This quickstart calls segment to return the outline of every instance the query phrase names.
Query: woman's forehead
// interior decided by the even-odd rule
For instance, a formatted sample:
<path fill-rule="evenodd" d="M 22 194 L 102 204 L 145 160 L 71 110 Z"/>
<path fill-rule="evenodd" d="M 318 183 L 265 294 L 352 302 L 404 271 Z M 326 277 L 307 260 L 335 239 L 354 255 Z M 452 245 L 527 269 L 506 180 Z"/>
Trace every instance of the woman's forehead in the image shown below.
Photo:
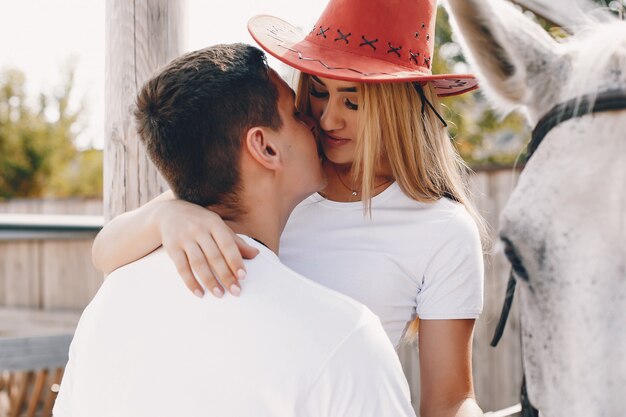
<path fill-rule="evenodd" d="M 312 75 L 312 79 L 330 89 L 348 89 L 346 88 L 354 89 L 358 89 L 359 84 L 355 82 L 336 80 L 328 78 L 320 77 Z"/>

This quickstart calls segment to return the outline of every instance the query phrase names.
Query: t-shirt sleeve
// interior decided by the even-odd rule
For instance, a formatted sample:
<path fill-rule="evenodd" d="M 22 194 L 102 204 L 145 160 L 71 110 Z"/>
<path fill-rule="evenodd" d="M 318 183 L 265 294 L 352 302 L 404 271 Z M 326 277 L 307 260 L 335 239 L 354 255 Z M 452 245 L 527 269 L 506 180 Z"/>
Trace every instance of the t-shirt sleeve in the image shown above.
<path fill-rule="evenodd" d="M 456 212 L 444 227 L 441 233 L 433 243 L 431 255 L 425 269 L 421 287 L 416 297 L 416 314 L 422 319 L 466 319 L 477 318 L 482 311 L 483 303 L 484 268 L 481 243 L 478 230 L 473 219 L 464 207 L 459 207 Z"/>
<path fill-rule="evenodd" d="M 303 417 L 393 417 L 416 417 L 411 404 L 408 384 L 403 373 L 398 357 L 377 318 L 373 315 L 371 321 L 360 326 L 348 336 L 332 354 L 312 388 L 304 404 L 299 410 L 299 415 Z"/>

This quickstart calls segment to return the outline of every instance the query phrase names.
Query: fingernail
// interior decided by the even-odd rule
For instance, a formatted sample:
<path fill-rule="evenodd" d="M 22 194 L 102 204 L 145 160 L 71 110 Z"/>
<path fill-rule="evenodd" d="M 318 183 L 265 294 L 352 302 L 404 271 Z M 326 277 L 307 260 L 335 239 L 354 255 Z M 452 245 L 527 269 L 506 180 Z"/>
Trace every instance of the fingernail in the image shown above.
<path fill-rule="evenodd" d="M 195 295 L 200 298 L 203 298 L 204 294 L 204 292 L 198 289 L 197 288 L 194 292 Z"/>
<path fill-rule="evenodd" d="M 223 290 L 220 288 L 219 287 L 215 287 L 212 291 L 215 296 L 219 298 L 221 298 L 224 294 Z"/>
<path fill-rule="evenodd" d="M 242 269 L 239 269 L 237 272 L 237 276 L 238 280 L 245 280 L 246 278 L 246 271 Z"/>
<path fill-rule="evenodd" d="M 230 291 L 233 296 L 239 297 L 241 293 L 241 291 L 239 287 L 237 285 L 233 284 L 230 288 Z"/>

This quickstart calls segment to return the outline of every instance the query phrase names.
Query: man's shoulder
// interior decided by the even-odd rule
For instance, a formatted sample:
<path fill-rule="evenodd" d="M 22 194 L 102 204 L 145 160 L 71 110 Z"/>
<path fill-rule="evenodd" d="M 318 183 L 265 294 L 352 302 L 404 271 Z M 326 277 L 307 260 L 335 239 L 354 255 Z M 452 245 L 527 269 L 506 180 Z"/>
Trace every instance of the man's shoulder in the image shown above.
<path fill-rule="evenodd" d="M 262 293 L 273 298 L 275 302 L 280 303 L 286 310 L 290 309 L 294 316 L 300 316 L 304 320 L 327 321 L 329 327 L 350 327 L 355 328 L 365 323 L 373 321 L 379 324 L 379 319 L 365 306 L 352 298 L 323 286 L 294 271 L 285 265 L 272 253 L 265 248 L 257 247 L 261 251 L 254 259 L 245 261 L 247 272 L 247 278 L 242 287 L 242 297 L 246 294 Z"/>
<path fill-rule="evenodd" d="M 162 246 L 141 258 L 120 267 L 108 274 L 107 278 L 116 277 L 114 276 L 122 275 L 135 274 L 140 271 L 146 271 L 159 270 L 165 273 L 175 271 L 175 267 L 172 260 L 171 260 Z"/>

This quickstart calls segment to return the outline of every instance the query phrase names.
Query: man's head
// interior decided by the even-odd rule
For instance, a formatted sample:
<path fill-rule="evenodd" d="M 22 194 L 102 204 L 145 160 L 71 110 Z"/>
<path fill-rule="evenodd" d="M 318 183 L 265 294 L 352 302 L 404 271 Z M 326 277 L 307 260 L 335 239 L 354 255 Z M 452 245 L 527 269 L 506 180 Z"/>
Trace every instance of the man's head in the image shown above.
<path fill-rule="evenodd" d="M 289 152 L 305 135 L 311 149 L 314 145 L 311 133 L 294 114 L 292 92 L 267 66 L 264 55 L 260 50 L 245 44 L 215 46 L 187 54 L 175 59 L 144 85 L 138 96 L 135 115 L 141 140 L 145 144 L 150 157 L 178 197 L 205 206 L 221 206 L 236 216 L 241 208 L 239 199 L 241 190 L 250 184 L 241 184 L 242 153 L 251 153 L 249 137 L 253 132 L 262 139 L 265 152 L 271 157 L 290 158 Z M 301 151 L 296 157 L 305 157 L 319 165 L 317 156 Z M 287 111 L 285 100 L 291 99 L 291 108 Z M 264 164 L 265 169 L 273 170 L 277 166 Z M 314 170 L 306 174 L 315 177 L 318 172 Z M 304 188 L 311 188 L 310 181 L 305 181 Z M 310 161 L 299 161 L 310 168 Z M 309 194 L 320 187 L 317 183 L 314 190 L 306 190 Z M 293 161 L 286 165 L 293 169 Z"/>

